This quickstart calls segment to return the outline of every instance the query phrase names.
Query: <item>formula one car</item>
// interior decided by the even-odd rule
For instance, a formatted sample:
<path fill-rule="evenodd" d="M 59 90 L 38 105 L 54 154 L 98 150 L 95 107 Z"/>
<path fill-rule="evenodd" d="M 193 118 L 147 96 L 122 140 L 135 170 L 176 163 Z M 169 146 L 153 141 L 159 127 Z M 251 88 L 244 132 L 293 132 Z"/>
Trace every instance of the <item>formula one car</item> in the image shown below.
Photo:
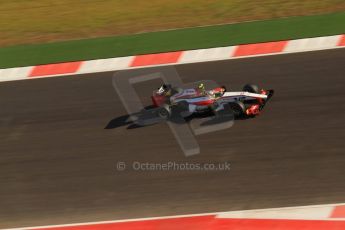
<path fill-rule="evenodd" d="M 223 110 L 226 105 L 232 111 L 235 117 L 253 117 L 260 114 L 266 104 L 274 94 L 274 90 L 268 90 L 260 89 L 255 85 L 247 84 L 244 86 L 242 91 L 234 92 L 227 92 L 226 86 L 217 87 L 206 91 L 204 84 L 202 82 L 197 88 L 187 88 L 185 89 L 164 84 L 157 90 L 153 92 L 152 100 L 155 107 L 159 108 L 158 111 L 158 115 L 162 118 L 167 119 L 172 116 L 175 110 L 182 111 L 185 117 L 192 114 Z"/>

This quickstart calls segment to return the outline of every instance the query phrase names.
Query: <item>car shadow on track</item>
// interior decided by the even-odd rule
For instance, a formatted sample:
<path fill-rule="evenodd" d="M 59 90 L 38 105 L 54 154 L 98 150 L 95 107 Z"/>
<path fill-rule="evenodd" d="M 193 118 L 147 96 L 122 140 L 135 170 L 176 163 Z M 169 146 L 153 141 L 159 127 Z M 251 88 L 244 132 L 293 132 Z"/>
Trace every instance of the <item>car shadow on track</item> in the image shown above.
<path fill-rule="evenodd" d="M 130 116 L 128 115 L 124 115 L 113 119 L 110 121 L 109 122 L 104 129 L 113 129 L 125 126 L 127 126 L 127 129 L 132 129 L 144 127 L 146 126 L 141 126 L 134 123 L 130 120 Z"/>
<path fill-rule="evenodd" d="M 104 129 L 113 129 L 125 126 L 127 126 L 127 129 L 131 129 L 142 128 L 148 126 L 154 125 L 166 121 L 162 121 L 147 125 L 142 126 L 137 124 L 131 120 L 129 115 L 122 115 L 122 116 L 114 118 L 115 119 L 110 120 Z M 214 116 L 214 114 L 212 113 L 204 113 L 202 114 L 194 114 L 185 118 L 184 117 L 184 121 L 189 122 L 192 120 L 197 119 L 202 119 L 207 117 Z M 251 117 L 240 117 L 236 116 L 235 115 L 234 120 L 245 120 L 253 118 Z M 182 122 L 179 120 L 169 120 L 175 123 Z M 151 108 L 153 107 L 145 107 L 145 111 Z"/>

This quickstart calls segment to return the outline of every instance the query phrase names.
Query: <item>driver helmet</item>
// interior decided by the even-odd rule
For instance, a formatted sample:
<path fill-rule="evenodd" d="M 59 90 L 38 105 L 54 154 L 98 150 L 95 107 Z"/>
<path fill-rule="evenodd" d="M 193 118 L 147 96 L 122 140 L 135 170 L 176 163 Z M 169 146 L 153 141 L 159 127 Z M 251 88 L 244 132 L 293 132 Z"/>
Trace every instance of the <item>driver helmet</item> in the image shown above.
<path fill-rule="evenodd" d="M 203 90 L 205 90 L 205 87 L 203 83 L 200 83 L 198 87 L 198 89 Z"/>

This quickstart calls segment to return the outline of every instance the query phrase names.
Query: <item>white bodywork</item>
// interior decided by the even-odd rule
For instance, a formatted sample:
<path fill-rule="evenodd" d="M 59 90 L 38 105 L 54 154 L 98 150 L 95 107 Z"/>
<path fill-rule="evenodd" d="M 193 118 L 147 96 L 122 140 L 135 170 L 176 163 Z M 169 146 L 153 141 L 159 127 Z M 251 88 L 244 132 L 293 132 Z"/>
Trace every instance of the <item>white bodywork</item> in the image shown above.
<path fill-rule="evenodd" d="M 205 91 L 204 93 L 200 93 L 195 89 L 186 89 L 181 92 L 174 95 L 170 98 L 171 103 L 176 104 L 183 101 L 187 102 L 189 106 L 189 112 L 193 113 L 198 110 L 202 110 L 206 109 L 211 105 L 216 102 L 221 110 L 222 109 L 222 105 L 230 102 L 239 101 L 243 101 L 257 99 L 261 98 L 262 99 L 267 99 L 267 95 L 263 94 L 259 94 L 242 91 L 236 92 L 225 92 L 221 97 L 215 97 L 213 91 Z"/>

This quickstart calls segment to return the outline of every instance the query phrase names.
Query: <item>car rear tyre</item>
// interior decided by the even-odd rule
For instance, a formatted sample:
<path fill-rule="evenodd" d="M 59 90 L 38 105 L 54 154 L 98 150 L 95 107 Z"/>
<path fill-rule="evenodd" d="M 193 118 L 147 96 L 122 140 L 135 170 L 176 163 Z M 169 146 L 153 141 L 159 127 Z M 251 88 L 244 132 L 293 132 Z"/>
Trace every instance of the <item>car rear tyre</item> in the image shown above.
<path fill-rule="evenodd" d="M 170 105 L 165 104 L 163 105 L 162 105 L 160 109 L 158 111 L 158 116 L 164 119 L 168 119 L 171 115 L 171 110 L 169 106 Z"/>
<path fill-rule="evenodd" d="M 229 103 L 230 107 L 233 112 L 235 116 L 241 116 L 245 115 L 246 109 L 244 103 L 240 101 L 235 101 L 237 102 L 233 102 Z"/>
<path fill-rule="evenodd" d="M 243 91 L 253 93 L 259 93 L 259 89 L 257 85 L 250 84 L 246 84 L 243 88 Z"/>

